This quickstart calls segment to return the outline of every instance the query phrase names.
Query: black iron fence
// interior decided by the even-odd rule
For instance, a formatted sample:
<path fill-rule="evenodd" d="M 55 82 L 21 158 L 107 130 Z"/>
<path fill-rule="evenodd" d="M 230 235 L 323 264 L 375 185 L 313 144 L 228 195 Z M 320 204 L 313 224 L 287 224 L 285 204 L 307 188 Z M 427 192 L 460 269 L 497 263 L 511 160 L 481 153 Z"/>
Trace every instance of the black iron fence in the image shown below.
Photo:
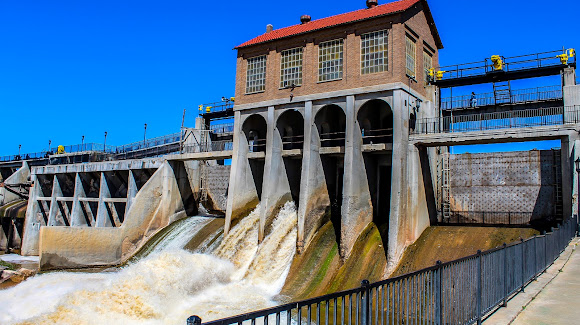
<path fill-rule="evenodd" d="M 507 102 L 512 104 L 556 100 L 560 100 L 563 98 L 561 86 L 558 85 L 554 86 L 549 86 L 525 89 L 512 90 L 508 101 L 502 100 L 502 104 Z M 496 105 L 496 97 L 493 92 L 476 94 L 473 98 L 472 95 L 457 96 L 444 98 L 441 99 L 441 109 L 443 110 L 460 109 L 473 108 L 481 106 L 487 106 Z"/>
<path fill-rule="evenodd" d="M 558 257 L 576 234 L 578 221 L 575 216 L 568 219 L 559 227 L 546 234 L 487 251 L 445 263 L 438 262 L 435 266 L 405 275 L 373 283 L 363 282 L 361 287 L 258 311 L 204 323 L 205 325 L 250 324 L 307 324 L 326 325 L 330 324 L 365 325 L 414 324 L 480 324 L 483 319 L 500 306 L 507 306 L 508 300 L 549 267 Z M 188 318 L 188 324 L 201 321 L 195 316 Z"/>
<path fill-rule="evenodd" d="M 580 123 L 580 106 L 569 106 L 565 107 L 556 107 L 509 111 L 490 113 L 449 116 L 438 118 L 428 118 L 416 120 L 416 128 L 410 130 L 411 134 L 422 134 L 445 133 L 477 131 L 493 130 L 498 129 L 516 128 L 570 124 Z"/>

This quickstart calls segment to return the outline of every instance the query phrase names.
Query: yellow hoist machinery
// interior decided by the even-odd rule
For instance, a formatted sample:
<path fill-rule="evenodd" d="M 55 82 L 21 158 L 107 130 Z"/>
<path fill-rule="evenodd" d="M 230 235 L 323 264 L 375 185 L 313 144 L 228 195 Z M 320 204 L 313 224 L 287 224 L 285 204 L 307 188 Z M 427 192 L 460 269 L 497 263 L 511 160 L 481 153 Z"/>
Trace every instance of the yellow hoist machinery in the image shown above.
<path fill-rule="evenodd" d="M 442 71 L 444 70 L 436 71 L 435 69 L 431 68 L 429 71 L 429 74 L 430 80 L 435 81 L 437 81 L 442 80 L 445 73 L 448 73 L 448 71 Z"/>
<path fill-rule="evenodd" d="M 567 49 L 569 50 L 564 50 L 564 53 L 556 56 L 556 57 L 560 59 L 560 60 L 563 65 L 567 65 L 569 59 L 574 57 L 575 55 L 575 49 Z"/>
<path fill-rule="evenodd" d="M 212 106 L 209 106 L 205 107 L 205 109 L 206 113 L 210 113 L 212 108 Z M 204 105 L 199 105 L 199 111 L 203 111 L 204 110 L 204 106 L 203 108 Z"/>
<path fill-rule="evenodd" d="M 65 149 L 64 146 L 60 145 L 57 148 L 57 154 L 63 154 L 65 153 Z"/>
<path fill-rule="evenodd" d="M 499 71 L 503 70 L 503 66 L 504 64 L 502 58 L 498 55 L 492 55 L 491 57 L 492 65 L 495 71 Z"/>

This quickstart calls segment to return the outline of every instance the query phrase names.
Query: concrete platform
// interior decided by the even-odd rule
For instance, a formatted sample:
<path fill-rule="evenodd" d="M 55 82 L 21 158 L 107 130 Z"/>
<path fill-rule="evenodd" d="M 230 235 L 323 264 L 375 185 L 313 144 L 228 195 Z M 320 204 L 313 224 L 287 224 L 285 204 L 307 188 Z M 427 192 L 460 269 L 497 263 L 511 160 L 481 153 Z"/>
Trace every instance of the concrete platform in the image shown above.
<path fill-rule="evenodd" d="M 524 293 L 517 294 L 512 300 L 508 301 L 508 307 L 499 309 L 483 322 L 487 324 L 516 324 L 520 325 L 527 324 L 580 324 L 580 309 L 577 305 L 580 297 L 580 252 L 576 248 L 580 242 L 580 238 L 575 238 L 552 266 L 535 281 L 527 286 Z"/>

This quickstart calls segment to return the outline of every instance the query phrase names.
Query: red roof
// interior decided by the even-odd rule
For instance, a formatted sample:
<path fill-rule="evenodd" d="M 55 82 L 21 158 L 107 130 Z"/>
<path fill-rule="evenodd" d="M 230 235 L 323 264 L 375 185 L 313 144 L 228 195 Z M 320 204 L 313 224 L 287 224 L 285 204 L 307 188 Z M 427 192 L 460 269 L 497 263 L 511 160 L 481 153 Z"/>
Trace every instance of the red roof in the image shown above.
<path fill-rule="evenodd" d="M 236 47 L 236 49 L 288 37 L 306 33 L 343 24 L 350 23 L 376 17 L 388 15 L 404 11 L 422 0 L 400 0 L 398 1 L 376 6 L 372 8 L 367 8 L 347 13 L 311 21 L 307 23 L 292 26 L 271 31 L 248 41 Z"/>

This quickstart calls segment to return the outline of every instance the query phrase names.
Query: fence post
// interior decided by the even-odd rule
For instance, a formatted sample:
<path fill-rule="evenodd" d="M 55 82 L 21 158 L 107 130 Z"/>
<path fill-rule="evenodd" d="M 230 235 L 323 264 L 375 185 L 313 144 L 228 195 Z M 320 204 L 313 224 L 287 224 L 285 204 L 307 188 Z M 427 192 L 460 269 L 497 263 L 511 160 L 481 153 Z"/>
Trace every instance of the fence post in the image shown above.
<path fill-rule="evenodd" d="M 534 280 L 537 280 L 538 275 L 538 271 L 537 254 L 537 246 L 536 242 L 537 238 L 537 235 L 534 235 L 533 240 L 533 247 L 534 253 L 533 257 L 534 265 L 534 271 L 535 275 Z"/>
<path fill-rule="evenodd" d="M 522 280 L 521 287 L 521 292 L 524 292 L 525 282 L 525 262 L 524 243 L 524 239 L 522 238 L 520 238 L 521 252 L 521 282 Z"/>
<path fill-rule="evenodd" d="M 507 307 L 507 298 L 509 294 L 508 277 L 508 264 L 507 251 L 507 247 L 506 243 L 503 243 L 504 263 L 504 292 L 503 307 Z"/>
<path fill-rule="evenodd" d="M 443 325 L 442 296 L 442 266 L 441 268 L 442 262 L 440 261 L 436 261 L 437 268 L 435 269 L 436 273 L 437 271 L 435 281 L 436 281 L 435 290 L 435 324 L 439 325 Z"/>
<path fill-rule="evenodd" d="M 481 250 L 478 250 L 476 259 L 477 261 L 477 316 L 477 325 L 481 325 L 482 317 L 481 319 L 482 309 L 482 294 L 483 296 L 482 287 L 482 254 Z"/>
<path fill-rule="evenodd" d="M 188 317 L 186 325 L 201 325 L 202 320 L 201 319 L 201 318 L 195 315 Z"/>
<path fill-rule="evenodd" d="M 542 231 L 544 246 L 544 263 L 543 268 L 545 271 L 545 269 L 547 265 L 547 235 L 546 231 Z"/>
<path fill-rule="evenodd" d="M 361 296 L 361 312 L 362 314 L 361 325 L 369 325 L 369 318 L 370 314 L 369 309 L 369 301 L 370 303 L 369 294 L 369 290 L 370 282 L 367 280 L 362 280 L 361 283 L 361 289 L 362 287 Z"/>

